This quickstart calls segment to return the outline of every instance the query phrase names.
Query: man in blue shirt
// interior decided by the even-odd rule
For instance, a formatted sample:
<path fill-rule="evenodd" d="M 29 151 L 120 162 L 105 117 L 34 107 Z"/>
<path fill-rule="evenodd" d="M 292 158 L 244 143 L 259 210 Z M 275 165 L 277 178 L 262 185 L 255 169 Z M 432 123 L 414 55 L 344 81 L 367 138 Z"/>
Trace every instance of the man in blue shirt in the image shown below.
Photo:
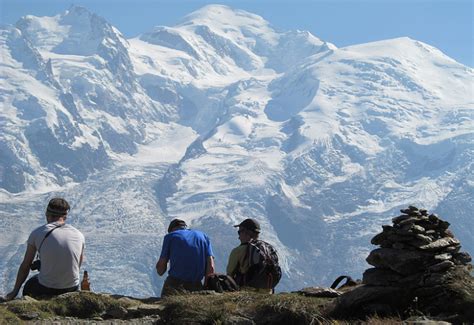
<path fill-rule="evenodd" d="M 183 220 L 177 219 L 173 219 L 168 228 L 168 233 L 164 238 L 161 254 L 156 266 L 157 273 L 161 276 L 166 272 L 168 261 L 170 262 L 170 267 L 167 278 L 164 283 L 161 295 L 163 297 L 177 292 L 202 290 L 202 279 L 208 275 L 214 273 L 214 261 L 212 247 L 209 239 L 207 235 L 200 231 L 188 229 L 186 224 Z"/>

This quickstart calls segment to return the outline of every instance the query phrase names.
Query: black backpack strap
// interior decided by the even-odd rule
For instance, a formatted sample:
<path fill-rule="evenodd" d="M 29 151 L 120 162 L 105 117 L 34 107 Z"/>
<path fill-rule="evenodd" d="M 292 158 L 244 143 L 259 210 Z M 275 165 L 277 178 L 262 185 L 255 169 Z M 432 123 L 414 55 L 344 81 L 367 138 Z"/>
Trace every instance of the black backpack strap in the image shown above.
<path fill-rule="evenodd" d="M 259 265 L 252 262 L 254 251 L 260 248 L 256 245 L 259 240 L 253 239 L 252 240 L 246 243 L 247 247 L 246 251 L 245 262 L 248 263 L 248 269 L 246 273 L 242 275 L 242 279 L 241 283 L 238 283 L 239 285 L 244 286 L 252 282 L 254 278 L 261 270 L 258 269 Z"/>
<path fill-rule="evenodd" d="M 340 282 L 344 279 L 346 279 L 346 283 L 344 284 L 355 283 L 355 282 L 350 276 L 342 275 L 341 275 L 336 279 L 330 287 L 332 289 L 336 289 Z"/>
<path fill-rule="evenodd" d="M 49 236 L 52 232 L 58 228 L 63 226 L 65 224 L 60 224 L 62 225 L 58 225 L 54 228 L 49 231 L 45 236 L 41 242 L 39 247 L 38 250 L 38 255 L 43 244 L 47 237 L 49 237 Z"/>

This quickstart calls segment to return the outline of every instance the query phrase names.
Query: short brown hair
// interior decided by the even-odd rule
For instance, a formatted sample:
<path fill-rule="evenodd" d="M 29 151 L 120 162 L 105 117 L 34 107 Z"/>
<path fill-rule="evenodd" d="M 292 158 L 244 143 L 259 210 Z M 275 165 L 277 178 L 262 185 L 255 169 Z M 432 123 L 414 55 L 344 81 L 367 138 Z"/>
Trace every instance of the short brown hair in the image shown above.
<path fill-rule="evenodd" d="M 186 222 L 180 219 L 173 219 L 169 225 L 168 229 L 168 233 L 170 233 L 174 229 L 176 228 L 183 229 L 187 228 L 187 226 Z"/>
<path fill-rule="evenodd" d="M 61 198 L 54 198 L 50 200 L 46 210 L 46 215 L 48 215 L 52 217 L 57 217 L 66 216 L 68 213 L 70 209 L 70 205 L 69 204 L 65 199 Z"/>

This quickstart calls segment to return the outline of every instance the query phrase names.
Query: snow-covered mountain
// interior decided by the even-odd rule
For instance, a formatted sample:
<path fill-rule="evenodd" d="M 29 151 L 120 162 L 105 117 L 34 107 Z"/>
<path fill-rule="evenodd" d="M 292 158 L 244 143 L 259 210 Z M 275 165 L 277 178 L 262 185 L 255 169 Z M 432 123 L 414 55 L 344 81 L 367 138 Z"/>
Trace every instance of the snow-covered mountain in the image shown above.
<path fill-rule="evenodd" d="M 450 222 L 464 249 L 473 254 L 474 210 L 473 142 L 474 72 L 430 46 L 409 37 L 339 48 L 304 31 L 278 32 L 260 16 L 220 5 L 210 5 L 190 14 L 174 27 L 158 26 L 133 39 L 125 39 L 119 31 L 102 18 L 79 6 L 53 17 L 24 16 L 14 25 L 0 28 L 1 57 L 0 68 L 0 291 L 6 293 L 13 284 L 29 232 L 44 221 L 43 211 L 50 197 L 60 194 L 72 203 L 70 222 L 84 232 L 87 242 L 85 266 L 90 272 L 93 289 L 139 296 L 159 295 L 162 281 L 153 270 L 169 220 L 178 217 L 211 235 L 219 271 L 224 272 L 228 254 L 239 242 L 233 225 L 250 216 L 262 222 L 263 238 L 277 246 L 285 273 L 279 290 L 291 290 L 310 285 L 328 285 L 340 273 L 361 277 L 370 247 L 370 238 L 402 208 L 410 204 L 429 209 Z"/>

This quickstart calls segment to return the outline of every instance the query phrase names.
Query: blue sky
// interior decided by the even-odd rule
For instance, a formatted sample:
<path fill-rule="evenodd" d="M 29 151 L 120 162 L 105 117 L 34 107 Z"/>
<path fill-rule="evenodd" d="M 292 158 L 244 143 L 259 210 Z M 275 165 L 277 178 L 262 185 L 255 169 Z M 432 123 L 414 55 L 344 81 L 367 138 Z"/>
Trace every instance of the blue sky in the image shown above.
<path fill-rule="evenodd" d="M 81 5 L 103 17 L 115 26 L 128 38 L 150 30 L 157 25 L 172 26 L 187 14 L 207 4 L 215 3 L 224 4 L 234 8 L 243 9 L 261 16 L 272 24 L 277 30 L 284 31 L 292 29 L 307 30 L 314 35 L 339 47 L 392 38 L 406 36 L 433 45 L 457 61 L 470 66 L 474 67 L 474 0 L 319 0 L 272 0 L 218 1 L 185 0 L 21 0 L 0 0 L 0 15 L 2 23 L 14 23 L 22 16 L 28 14 L 39 16 L 51 16 L 67 10 L 71 4 Z"/>

